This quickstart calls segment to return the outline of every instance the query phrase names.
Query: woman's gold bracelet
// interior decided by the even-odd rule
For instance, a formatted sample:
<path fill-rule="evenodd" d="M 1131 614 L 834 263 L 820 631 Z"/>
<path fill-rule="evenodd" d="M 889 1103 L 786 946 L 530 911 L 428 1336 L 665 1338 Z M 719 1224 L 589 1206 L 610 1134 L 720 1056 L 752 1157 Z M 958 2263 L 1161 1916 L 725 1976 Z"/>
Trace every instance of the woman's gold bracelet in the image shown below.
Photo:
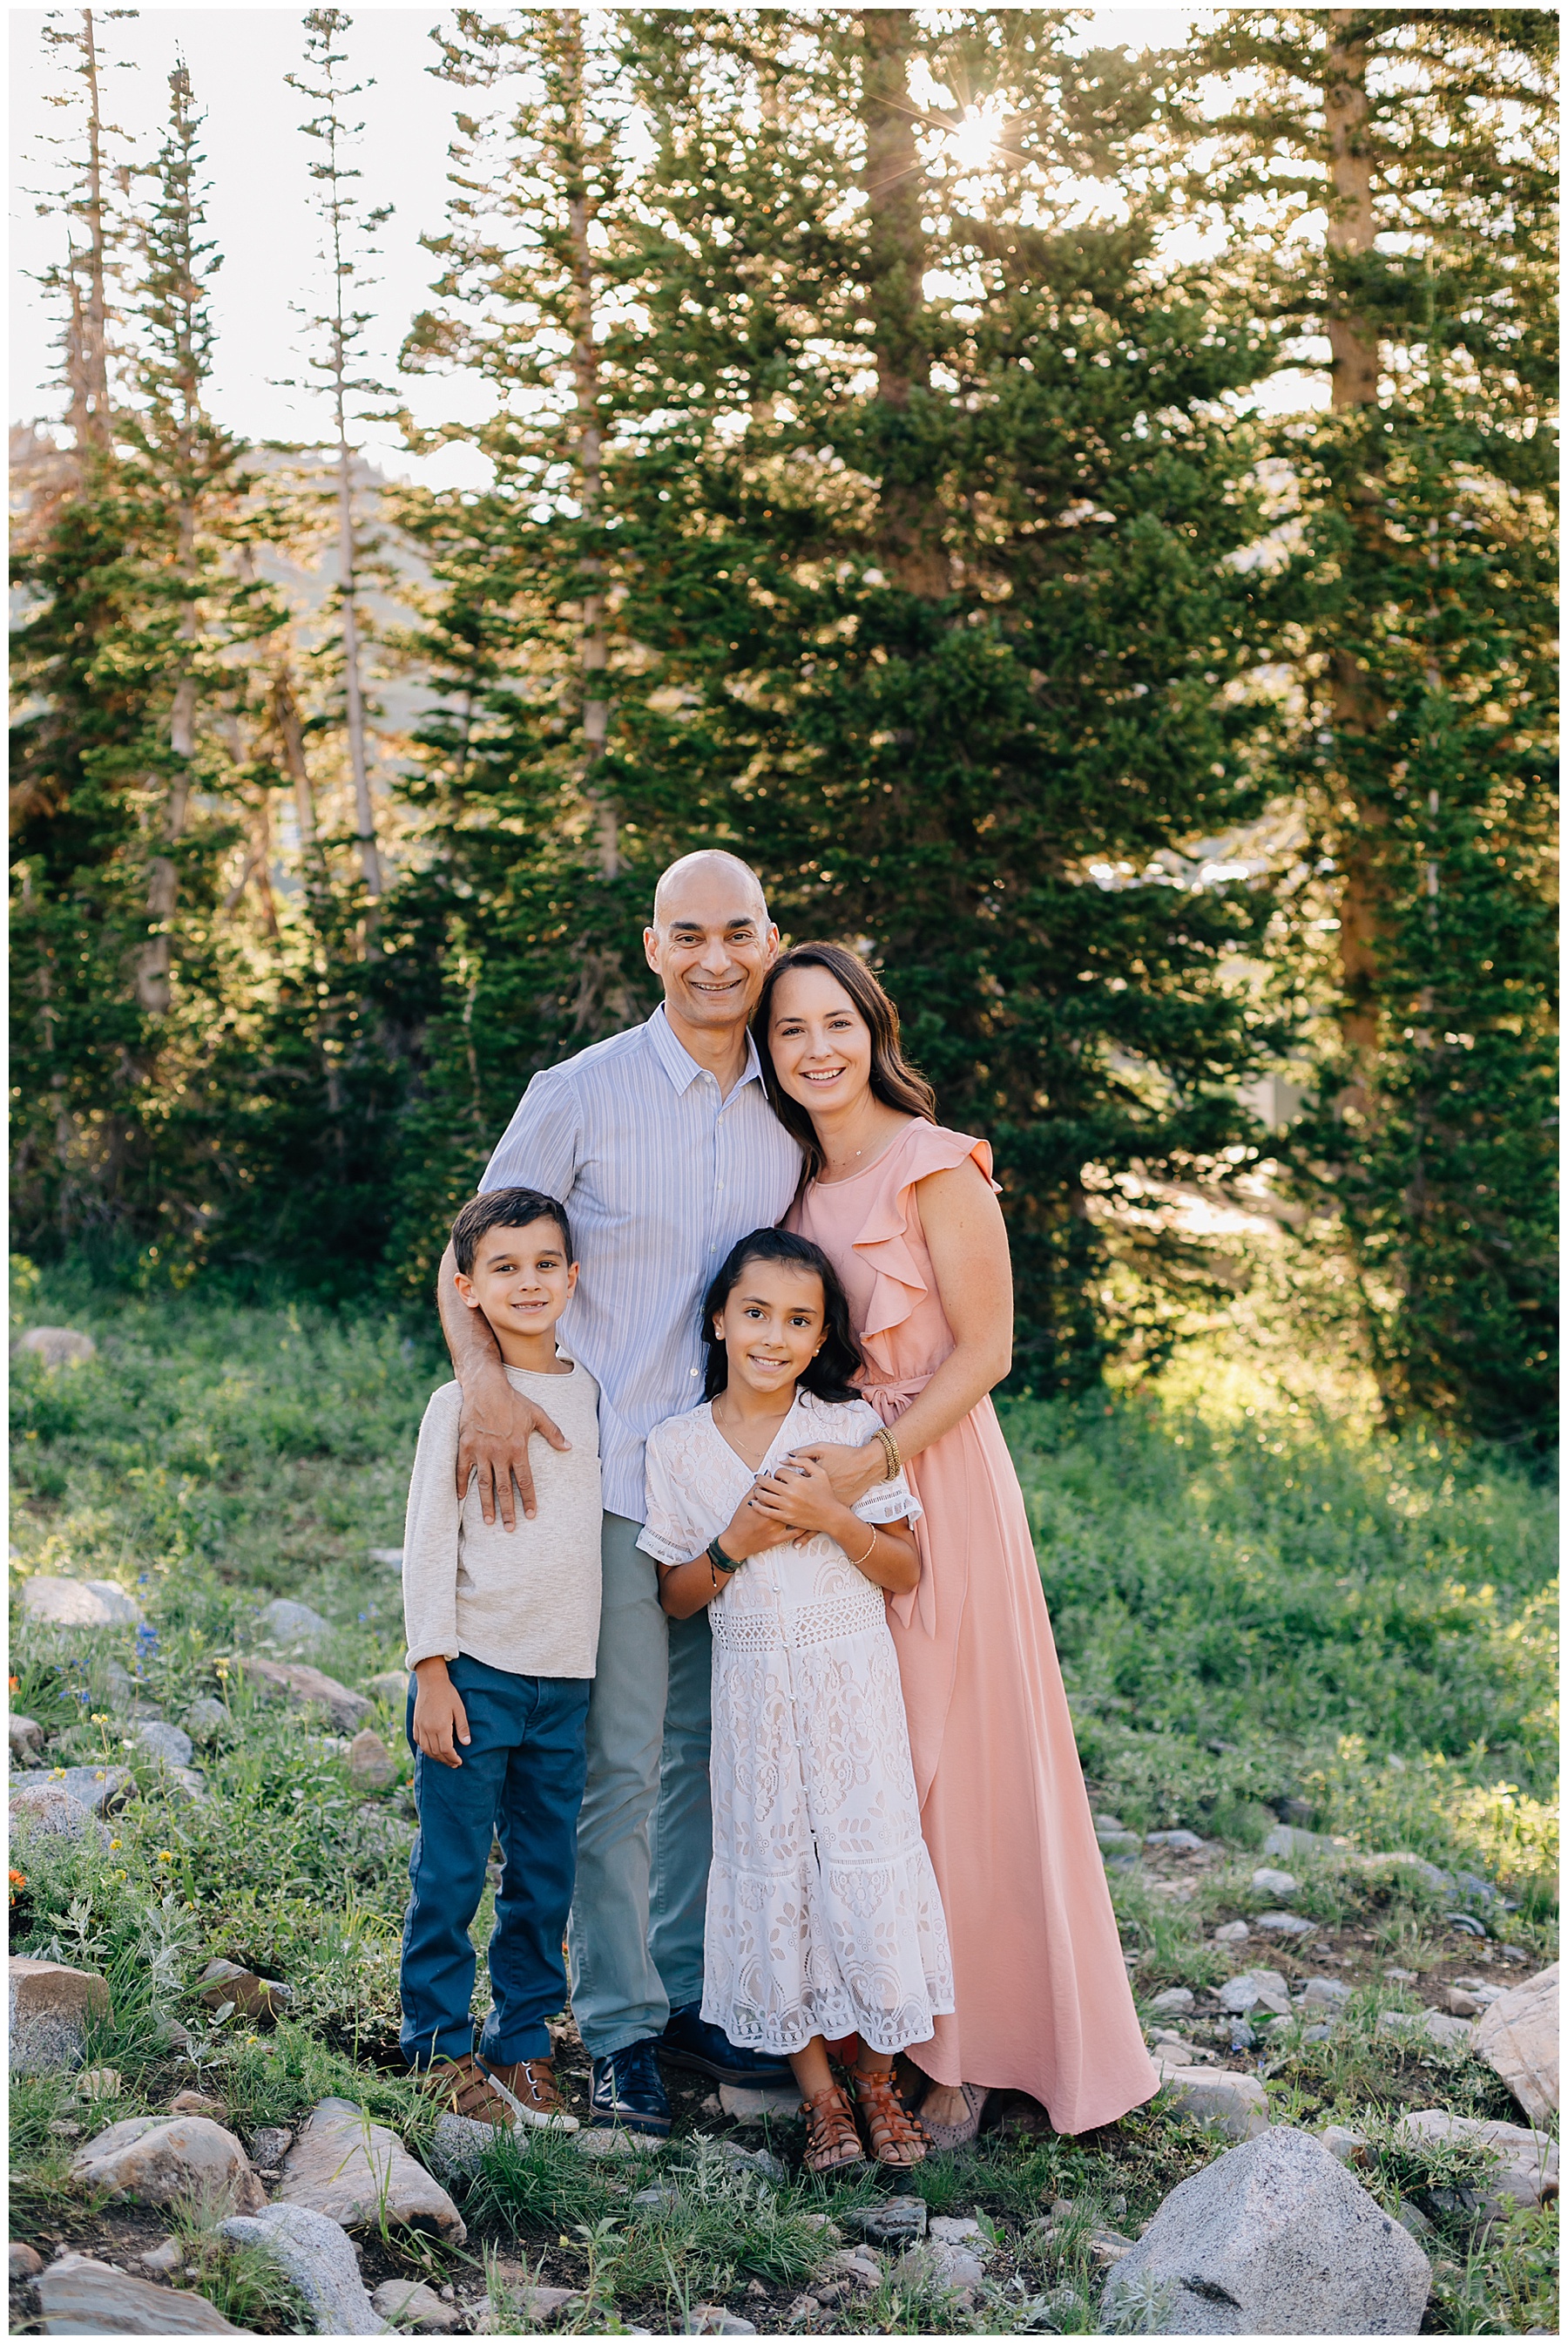
<path fill-rule="evenodd" d="M 875 1437 L 882 1445 L 888 1467 L 883 1479 L 894 1479 L 901 1470 L 901 1461 L 897 1440 L 891 1430 L 885 1427 L 879 1427 Z"/>

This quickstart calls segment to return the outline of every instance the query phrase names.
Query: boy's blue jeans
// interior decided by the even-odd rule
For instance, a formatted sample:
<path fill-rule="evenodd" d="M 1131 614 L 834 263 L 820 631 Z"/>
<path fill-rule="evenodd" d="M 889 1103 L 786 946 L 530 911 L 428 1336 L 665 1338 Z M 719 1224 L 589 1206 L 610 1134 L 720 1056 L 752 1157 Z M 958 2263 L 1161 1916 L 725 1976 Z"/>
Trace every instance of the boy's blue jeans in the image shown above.
<path fill-rule="evenodd" d="M 493 1834 L 499 1839 L 505 1859 L 487 1957 L 494 1999 L 478 2047 L 497 2066 L 551 2055 L 547 2019 L 568 2003 L 562 1942 L 574 1884 L 577 1827 L 585 1779 L 585 1733 L 590 1680 L 527 1676 L 500 1671 L 460 1654 L 447 1668 L 465 1706 L 471 1741 L 457 1746 L 463 1763 L 451 1769 L 415 1750 L 414 1786 L 420 1827 L 409 1859 L 410 1892 L 401 1959 L 402 2049 L 412 2066 L 440 2057 L 460 2058 L 474 2049 L 470 2008 L 477 1961 L 467 1931 L 482 1897 Z M 411 1677 L 406 1723 L 411 1749 L 416 1683 Z"/>

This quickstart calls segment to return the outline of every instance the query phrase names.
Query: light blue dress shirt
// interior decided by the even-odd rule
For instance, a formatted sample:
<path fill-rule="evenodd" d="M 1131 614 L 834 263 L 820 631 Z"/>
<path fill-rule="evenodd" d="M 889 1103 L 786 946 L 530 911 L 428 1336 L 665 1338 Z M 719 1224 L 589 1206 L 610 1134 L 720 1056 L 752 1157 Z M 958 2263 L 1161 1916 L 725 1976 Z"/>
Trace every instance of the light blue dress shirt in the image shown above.
<path fill-rule="evenodd" d="M 661 1005 L 645 1024 L 608 1038 L 533 1077 L 479 1184 L 482 1193 L 517 1185 L 540 1189 L 567 1206 L 580 1268 L 578 1288 L 560 1322 L 561 1344 L 600 1386 L 599 1433 L 605 1510 L 640 1523 L 644 1518 L 644 1444 L 654 1425 L 699 1401 L 702 1352 L 698 1319 L 703 1293 L 734 1243 L 755 1228 L 777 1225 L 794 1197 L 801 1167 L 801 1151 L 768 1105 L 755 1046 L 748 1035 L 745 1069 L 727 1097 L 676 1038 Z"/>

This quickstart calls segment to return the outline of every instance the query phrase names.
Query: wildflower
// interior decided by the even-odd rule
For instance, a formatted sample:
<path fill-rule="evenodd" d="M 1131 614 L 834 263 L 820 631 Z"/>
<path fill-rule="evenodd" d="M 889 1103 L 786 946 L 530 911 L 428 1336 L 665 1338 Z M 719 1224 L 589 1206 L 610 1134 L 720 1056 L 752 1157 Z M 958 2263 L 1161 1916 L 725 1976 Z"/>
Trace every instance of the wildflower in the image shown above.
<path fill-rule="evenodd" d="M 175 1859 L 171 1851 L 159 1851 L 156 1860 L 160 1863 L 165 1864 L 172 1863 Z"/>
<path fill-rule="evenodd" d="M 110 1845 L 111 1852 L 119 1851 L 124 1844 L 118 1839 L 111 1839 Z"/>
<path fill-rule="evenodd" d="M 109 1722 L 109 1713 L 92 1713 L 90 1722 L 100 1724 Z"/>
<path fill-rule="evenodd" d="M 9 1690 L 14 1692 L 19 1690 L 19 1677 L 13 1673 L 8 1679 Z"/>
<path fill-rule="evenodd" d="M 10 1887 L 10 1904 L 15 1905 L 18 1890 L 25 1888 L 26 1883 L 26 1875 L 16 1868 L 9 1867 L 8 1874 Z"/>

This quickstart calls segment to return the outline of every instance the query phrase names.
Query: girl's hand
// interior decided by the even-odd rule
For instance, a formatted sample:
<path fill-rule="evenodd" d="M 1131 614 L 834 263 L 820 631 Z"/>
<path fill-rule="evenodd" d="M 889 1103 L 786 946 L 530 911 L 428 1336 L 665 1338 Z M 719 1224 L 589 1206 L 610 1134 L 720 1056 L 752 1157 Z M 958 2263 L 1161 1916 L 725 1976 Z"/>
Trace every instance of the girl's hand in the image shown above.
<path fill-rule="evenodd" d="M 788 1542 L 793 1535 L 792 1528 L 781 1526 L 775 1516 L 758 1503 L 758 1488 L 741 1501 L 719 1540 L 725 1551 L 739 1561 Z"/>
<path fill-rule="evenodd" d="M 853 1541 L 856 1519 L 838 1498 L 827 1465 L 804 1456 L 796 1456 L 773 1473 L 759 1480 L 749 1502 L 766 1521 L 780 1524 L 789 1534 L 825 1532 L 841 1543 L 846 1532 Z"/>

